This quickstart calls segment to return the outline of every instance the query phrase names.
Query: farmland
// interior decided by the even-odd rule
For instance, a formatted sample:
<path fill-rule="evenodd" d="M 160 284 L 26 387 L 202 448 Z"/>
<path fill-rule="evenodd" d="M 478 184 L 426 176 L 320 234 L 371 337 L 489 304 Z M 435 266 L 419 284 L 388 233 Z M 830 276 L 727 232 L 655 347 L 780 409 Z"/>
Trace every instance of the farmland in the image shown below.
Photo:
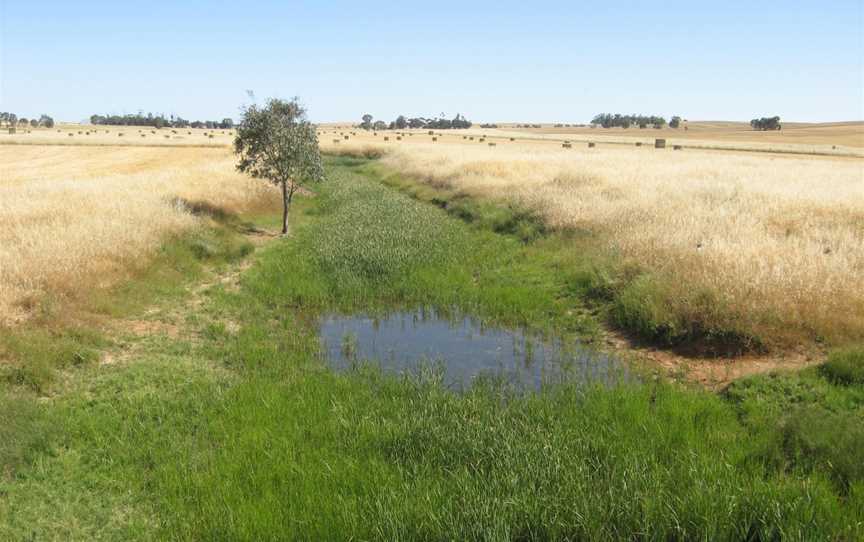
<path fill-rule="evenodd" d="M 433 143 L 427 131 L 364 133 L 349 127 L 321 126 L 328 179 L 304 192 L 291 215 L 292 235 L 276 237 L 278 191 L 234 171 L 230 134 L 176 133 L 164 129 L 119 142 L 139 129 L 114 126 L 86 136 L 86 126 L 66 125 L 57 130 L 0 136 L 4 172 L 0 187 L 0 251 L 0 462 L 0 539 L 333 539 L 499 539 L 741 538 L 857 539 L 864 519 L 861 359 L 862 317 L 862 163 L 847 139 L 796 141 L 837 156 L 637 147 L 612 131 L 594 147 L 562 148 L 557 135 L 511 128 L 445 132 Z M 396 377 L 367 362 L 337 373 L 323 363 L 316 322 L 328 314 L 380 313 L 414 307 L 437 307 L 472 314 L 489 326 L 523 328 L 609 350 L 631 365 L 636 378 L 609 385 L 574 381 L 527 395 L 492 380 L 455 394 L 434 370 Z M 721 394 L 694 384 L 688 366 L 736 367 L 787 356 L 786 370 L 721 381 Z M 682 361 L 672 372 L 640 355 L 639 340 Z M 780 143 L 735 141 L 753 148 Z"/>
<path fill-rule="evenodd" d="M 618 264 L 603 270 L 613 282 L 625 280 L 622 269 L 645 269 L 646 273 L 621 289 L 619 304 L 629 297 L 653 299 L 651 306 L 619 315 L 628 325 L 652 339 L 664 334 L 673 342 L 698 333 L 752 338 L 764 346 L 786 346 L 823 340 L 840 344 L 864 336 L 864 297 L 859 286 L 864 266 L 864 163 L 859 160 L 798 157 L 760 153 L 679 152 L 613 145 L 567 149 L 547 144 L 502 141 L 494 147 L 447 133 L 433 144 L 430 135 L 417 133 L 392 143 L 365 134 L 335 143 L 325 140 L 324 149 L 355 155 L 383 155 L 382 166 L 417 180 L 441 192 L 437 197 L 457 200 L 464 196 L 518 207 L 538 217 L 551 230 L 582 234 L 600 261 L 618 260 Z M 584 241 L 575 248 L 585 251 Z"/>

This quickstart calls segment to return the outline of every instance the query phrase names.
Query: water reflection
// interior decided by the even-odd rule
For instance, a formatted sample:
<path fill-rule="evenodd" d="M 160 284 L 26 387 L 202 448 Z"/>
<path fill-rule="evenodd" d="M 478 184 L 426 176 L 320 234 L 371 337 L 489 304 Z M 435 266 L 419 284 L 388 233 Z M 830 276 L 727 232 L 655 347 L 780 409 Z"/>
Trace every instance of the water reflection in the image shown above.
<path fill-rule="evenodd" d="M 419 309 L 415 311 L 397 312 L 381 317 L 362 315 L 332 315 L 321 320 L 320 333 L 328 364 L 337 369 L 346 369 L 360 362 L 370 361 L 378 363 L 383 370 L 398 373 L 417 373 L 433 364 L 441 371 L 445 384 L 455 389 L 467 389 L 478 378 L 500 378 L 522 389 L 539 389 L 548 384 L 569 380 L 608 382 L 628 377 L 625 366 L 604 354 L 591 349 L 577 342 L 566 342 L 559 339 L 545 339 L 517 330 L 485 327 L 476 319 L 464 316 L 445 316 L 436 311 Z"/>

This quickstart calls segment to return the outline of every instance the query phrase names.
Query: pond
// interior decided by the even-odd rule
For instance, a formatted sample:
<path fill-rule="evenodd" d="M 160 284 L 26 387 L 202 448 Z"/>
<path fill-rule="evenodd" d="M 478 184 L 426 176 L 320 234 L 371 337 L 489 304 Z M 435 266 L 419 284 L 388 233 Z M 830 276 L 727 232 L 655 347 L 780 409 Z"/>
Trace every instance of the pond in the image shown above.
<path fill-rule="evenodd" d="M 549 384 L 572 380 L 610 382 L 628 378 L 626 367 L 623 363 L 575 341 L 543 338 L 520 330 L 486 327 L 479 320 L 466 316 L 446 316 L 434 310 L 419 309 L 414 311 L 395 312 L 379 317 L 364 315 L 331 315 L 322 319 L 320 326 L 322 345 L 328 364 L 336 370 L 345 370 L 364 362 L 376 363 L 385 371 L 400 374 L 417 374 L 427 367 L 440 371 L 445 385 L 455 390 L 466 390 L 478 377 L 500 379 L 522 390 L 538 390 Z"/>

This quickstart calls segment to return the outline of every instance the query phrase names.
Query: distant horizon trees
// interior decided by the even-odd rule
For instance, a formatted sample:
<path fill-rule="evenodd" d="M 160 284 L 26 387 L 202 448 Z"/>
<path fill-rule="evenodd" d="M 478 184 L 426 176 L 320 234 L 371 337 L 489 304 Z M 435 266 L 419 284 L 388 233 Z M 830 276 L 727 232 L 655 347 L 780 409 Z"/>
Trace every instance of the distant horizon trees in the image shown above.
<path fill-rule="evenodd" d="M 190 128 L 225 129 L 231 129 L 235 126 L 233 120 L 229 118 L 224 118 L 220 121 L 216 120 L 194 121 L 189 121 L 178 116 L 171 115 L 167 118 L 163 115 L 154 115 L 150 112 L 145 116 L 142 111 L 136 114 L 116 115 L 103 115 L 95 114 L 90 116 L 89 121 L 94 125 L 135 126 L 145 126 L 159 128 L 167 127 L 174 128 Z"/>
<path fill-rule="evenodd" d="M 362 121 L 358 127 L 365 130 L 373 130 L 393 129 L 398 130 L 410 128 L 445 129 L 464 129 L 472 127 L 473 123 L 460 114 L 457 113 L 453 119 L 446 119 L 443 114 L 439 117 L 435 118 L 414 117 L 410 118 L 400 115 L 388 124 L 380 120 L 373 122 L 373 116 L 367 113 L 362 116 Z"/>
<path fill-rule="evenodd" d="M 9 128 L 12 128 L 18 126 L 25 126 L 34 128 L 39 127 L 53 128 L 55 124 L 53 118 L 45 114 L 40 115 L 39 119 L 28 119 L 24 117 L 19 118 L 16 114 L 9 112 L 0 112 L 0 126 L 4 125 Z"/>
<path fill-rule="evenodd" d="M 628 128 L 633 125 L 636 125 L 640 128 L 646 128 L 649 124 L 658 129 L 667 123 L 664 117 L 652 115 L 641 115 L 633 114 L 629 115 L 602 113 L 597 115 L 592 120 L 590 124 L 599 125 L 605 128 L 617 127 Z M 680 117 L 673 117 L 678 118 L 680 122 Z"/>
<path fill-rule="evenodd" d="M 755 130 L 763 131 L 774 130 L 781 130 L 780 118 L 778 115 L 773 117 L 765 117 L 754 119 L 750 121 L 751 127 Z"/>

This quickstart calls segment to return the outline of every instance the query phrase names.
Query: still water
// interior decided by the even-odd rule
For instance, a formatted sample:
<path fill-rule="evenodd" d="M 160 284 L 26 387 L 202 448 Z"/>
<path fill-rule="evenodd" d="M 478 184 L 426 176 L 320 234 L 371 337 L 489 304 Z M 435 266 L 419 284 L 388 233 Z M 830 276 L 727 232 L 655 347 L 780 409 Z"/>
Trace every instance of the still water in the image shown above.
<path fill-rule="evenodd" d="M 625 366 L 607 355 L 591 349 L 577 342 L 546 339 L 517 330 L 486 327 L 472 317 L 446 317 L 435 311 L 418 310 L 392 313 L 383 317 L 330 315 L 321 321 L 320 334 L 328 364 L 338 370 L 348 369 L 362 362 L 376 363 L 385 371 L 401 374 L 417 374 L 424 368 L 432 367 L 440 372 L 446 386 L 459 390 L 468 389 L 477 378 L 490 377 L 503 380 L 522 390 L 538 390 L 549 384 L 571 380 L 610 382 L 628 378 Z"/>

